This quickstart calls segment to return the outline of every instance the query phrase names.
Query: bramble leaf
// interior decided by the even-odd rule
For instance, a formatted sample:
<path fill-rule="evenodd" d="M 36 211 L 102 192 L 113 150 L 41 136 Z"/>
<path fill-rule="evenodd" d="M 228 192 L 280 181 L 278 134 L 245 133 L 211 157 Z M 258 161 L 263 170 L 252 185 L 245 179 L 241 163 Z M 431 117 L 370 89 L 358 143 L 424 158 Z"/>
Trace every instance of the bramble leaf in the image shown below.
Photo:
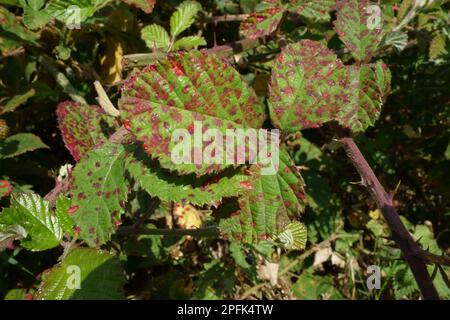
<path fill-rule="evenodd" d="M 80 23 L 83 22 L 90 17 L 97 11 L 106 5 L 106 4 L 112 0 L 50 0 L 45 10 L 50 15 L 58 20 L 68 24 Z"/>
<path fill-rule="evenodd" d="M 123 209 L 124 204 L 127 198 L 128 188 L 125 178 L 124 159 L 125 155 L 125 151 L 122 145 L 107 142 L 101 148 L 92 150 L 86 154 L 76 166 L 72 174 L 73 180 L 73 186 L 71 191 L 72 197 L 72 204 L 69 212 L 77 225 L 80 229 L 80 237 L 84 240 L 91 246 L 97 246 L 103 244 L 109 240 L 110 236 L 121 222 L 120 219 Z"/>
<path fill-rule="evenodd" d="M 111 254 L 93 249 L 87 248 L 74 248 L 60 264 L 52 268 L 48 273 L 43 275 L 43 280 L 35 296 L 35 300 L 91 300 L 95 299 L 108 300 L 114 300 L 123 299 L 123 292 L 124 278 L 119 259 Z"/>
<path fill-rule="evenodd" d="M 36 90 L 33 88 L 26 90 L 24 93 L 18 94 L 8 99 L 2 100 L 2 104 L 0 107 L 0 115 L 5 114 L 3 113 L 13 112 L 16 108 L 25 103 L 32 97 L 36 94 Z M 5 102 L 3 101 L 8 100 Z"/>
<path fill-rule="evenodd" d="M 276 127 L 291 132 L 303 129 L 317 127 L 322 123 L 332 120 L 333 116 L 341 107 L 341 103 L 345 101 L 345 90 L 347 75 L 343 64 L 334 53 L 319 42 L 308 40 L 303 40 L 298 43 L 286 46 L 278 56 L 274 64 L 269 89 L 269 107 L 272 121 Z"/>
<path fill-rule="evenodd" d="M 280 150 L 279 159 L 280 163 L 277 173 L 270 175 L 260 175 L 257 171 L 255 176 L 250 180 L 251 186 L 248 191 L 239 200 L 239 208 L 227 218 L 220 219 L 219 225 L 222 234 L 226 237 L 232 240 L 239 240 L 250 243 L 270 239 L 275 240 L 279 234 L 283 232 L 290 223 L 299 219 L 300 215 L 304 210 L 305 206 L 304 182 L 300 174 L 293 161 L 285 150 Z"/>
<path fill-rule="evenodd" d="M 231 171 L 225 174 L 216 175 L 211 177 L 207 176 L 199 177 L 192 175 L 179 176 L 159 167 L 157 162 L 150 159 L 142 150 L 138 149 L 127 155 L 125 166 L 130 175 L 138 182 L 143 189 L 151 195 L 157 197 L 163 201 L 171 201 L 179 203 L 190 203 L 196 205 L 211 205 L 218 206 L 223 198 L 237 196 L 246 190 L 241 184 L 249 179 L 246 175 L 239 172 Z"/>
<path fill-rule="evenodd" d="M 326 22 L 330 21 L 330 15 L 327 13 L 332 10 L 336 4 L 336 0 L 292 0 L 288 3 L 287 8 L 288 10 L 297 14 L 308 21 L 313 22 Z"/>
<path fill-rule="evenodd" d="M 56 206 L 55 211 L 56 215 L 58 218 L 62 228 L 64 232 L 68 234 L 69 236 L 73 236 L 74 234 L 74 229 L 75 223 L 72 218 L 69 214 L 69 210 L 71 205 L 71 200 L 63 195 L 61 195 L 57 198 L 56 202 Z"/>
<path fill-rule="evenodd" d="M 109 135 L 114 132 L 117 128 L 114 118 L 106 114 L 101 107 L 97 106 L 84 105 L 76 102 L 65 101 L 59 104 L 57 108 L 57 114 L 60 131 L 67 148 L 77 162 L 85 153 L 96 147 L 101 146 L 107 139 Z"/>
<path fill-rule="evenodd" d="M 282 18 L 284 10 L 281 6 L 276 6 L 267 8 L 259 12 L 251 13 L 246 19 L 241 22 L 240 27 L 240 32 L 243 37 L 251 39 L 255 39 L 270 34 L 276 30 Z"/>
<path fill-rule="evenodd" d="M 255 94 L 243 81 L 238 72 L 222 59 L 202 52 L 192 51 L 188 53 L 172 54 L 139 72 L 131 75 L 124 85 L 119 103 L 122 118 L 133 135 L 142 142 L 145 150 L 154 159 L 158 159 L 162 167 L 182 173 L 197 173 L 198 175 L 215 172 L 231 165 L 222 161 L 215 161 L 214 156 L 208 157 L 209 161 L 192 161 L 206 153 L 208 146 L 198 146 L 191 138 L 209 129 L 214 129 L 224 136 L 227 129 L 250 128 L 260 128 L 264 120 L 264 111 Z M 171 157 L 176 156 L 179 145 L 188 145 L 188 151 L 175 163 Z M 220 148 L 223 144 L 217 140 L 217 144 Z M 181 143 L 178 138 L 184 138 Z"/>
<path fill-rule="evenodd" d="M 50 210 L 48 201 L 42 199 L 39 195 L 32 193 L 12 194 L 11 206 L 3 210 L 0 216 L 0 224 L 9 225 L 21 225 L 26 231 L 28 236 L 21 241 L 22 246 L 33 251 L 39 251 L 49 249 L 58 245 L 62 237 L 62 230 L 58 219 Z"/>
<path fill-rule="evenodd" d="M 170 19 L 170 31 L 172 38 L 174 38 L 192 25 L 196 16 L 200 10 L 202 10 L 201 6 L 198 2 L 194 1 L 184 1 L 178 6 L 176 11 L 172 15 Z"/>
<path fill-rule="evenodd" d="M 48 149 L 49 147 L 41 141 L 41 139 L 33 134 L 29 133 L 19 133 L 0 141 L 0 159 L 10 158 L 18 156 L 27 152 L 33 151 L 39 149 Z"/>
<path fill-rule="evenodd" d="M 324 123 L 334 120 L 355 132 L 363 131 L 377 120 L 382 106 L 390 88 L 390 72 L 386 65 L 381 62 L 374 64 L 365 64 L 358 66 L 346 66 L 338 59 L 334 53 L 319 42 L 308 40 L 303 40 L 296 44 L 286 46 L 278 57 L 274 65 L 269 91 L 269 107 L 272 120 L 275 126 L 288 132 L 294 132 L 302 129 L 318 127 Z"/>
<path fill-rule="evenodd" d="M 376 13 L 371 13 L 370 7 L 371 5 L 369 0 L 340 0 L 337 5 L 338 9 L 336 16 L 337 18 L 334 22 L 335 29 L 340 38 L 356 60 L 361 61 L 370 61 L 377 49 L 378 45 L 381 41 L 381 37 L 382 25 L 381 16 L 377 16 Z"/>
<path fill-rule="evenodd" d="M 144 12 L 148 14 L 152 12 L 155 4 L 156 2 L 156 0 L 124 0 L 124 2 L 129 3 L 127 4 L 132 5 L 144 11 Z"/>
<path fill-rule="evenodd" d="M 47 24 L 52 18 L 45 10 L 41 10 L 45 3 L 45 1 L 41 0 L 20 0 L 20 4 L 24 10 L 23 17 L 23 22 L 26 27 L 32 30 L 41 28 Z"/>
<path fill-rule="evenodd" d="M 204 38 L 200 36 L 187 36 L 178 40 L 174 43 L 173 48 L 174 50 L 185 49 L 185 50 L 190 49 L 196 48 L 199 46 L 204 46 L 207 44 Z"/>
<path fill-rule="evenodd" d="M 170 36 L 167 32 L 163 27 L 156 24 L 152 24 L 145 27 L 141 30 L 141 37 L 145 42 L 148 48 L 152 49 L 156 48 L 157 49 L 168 49 L 170 45 L 170 40 L 171 42 Z"/>
<path fill-rule="evenodd" d="M 23 44 L 29 44 L 38 45 L 37 39 L 39 38 L 37 34 L 23 27 L 19 20 L 17 19 L 15 15 L 8 11 L 8 9 L 2 6 L 0 9 L 0 31 L 1 35 L 0 40 L 0 52 L 4 55 L 18 48 Z"/>
<path fill-rule="evenodd" d="M 336 116 L 337 121 L 345 127 L 349 128 L 354 132 L 359 132 L 364 131 L 368 127 L 373 125 L 380 115 L 381 109 L 386 97 L 389 93 L 391 76 L 389 69 L 383 62 L 379 61 L 375 64 L 370 64 L 358 66 L 351 66 L 347 69 L 349 74 L 347 91 L 348 89 L 349 102 L 342 105 Z"/>

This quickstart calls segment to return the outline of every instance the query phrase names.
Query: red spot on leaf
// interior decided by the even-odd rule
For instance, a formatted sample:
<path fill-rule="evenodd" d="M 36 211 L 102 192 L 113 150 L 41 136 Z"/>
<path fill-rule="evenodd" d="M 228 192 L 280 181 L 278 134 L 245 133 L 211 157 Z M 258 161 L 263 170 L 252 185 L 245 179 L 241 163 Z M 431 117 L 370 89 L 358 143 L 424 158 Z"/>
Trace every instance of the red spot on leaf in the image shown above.
<path fill-rule="evenodd" d="M 241 186 L 249 190 L 252 190 L 253 188 L 253 184 L 252 186 L 251 182 L 247 181 L 242 181 L 241 183 L 240 181 L 240 186 Z"/>
<path fill-rule="evenodd" d="M 79 206 L 77 205 L 72 204 L 69 208 L 68 211 L 68 213 L 72 215 L 73 214 L 78 210 Z"/>
<path fill-rule="evenodd" d="M 123 125 L 124 127 L 127 131 L 131 131 L 130 122 L 130 120 L 128 119 L 124 119 L 123 121 Z"/>

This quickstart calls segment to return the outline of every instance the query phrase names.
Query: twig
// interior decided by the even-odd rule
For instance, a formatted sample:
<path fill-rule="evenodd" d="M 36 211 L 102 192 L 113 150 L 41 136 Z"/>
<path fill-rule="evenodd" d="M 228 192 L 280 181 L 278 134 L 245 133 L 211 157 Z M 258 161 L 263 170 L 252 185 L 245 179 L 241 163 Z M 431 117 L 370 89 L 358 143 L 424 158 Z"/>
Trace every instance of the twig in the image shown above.
<path fill-rule="evenodd" d="M 208 49 L 203 50 L 208 53 L 215 54 L 220 57 L 227 57 L 232 55 L 238 53 L 251 49 L 255 48 L 262 44 L 269 42 L 270 40 L 274 40 L 274 36 L 264 36 L 259 38 L 253 39 L 248 39 L 248 38 L 215 47 Z M 127 68 L 140 67 L 147 65 L 156 61 L 166 56 L 167 53 L 157 52 L 155 53 L 144 53 L 125 55 L 122 61 L 123 68 Z"/>
<path fill-rule="evenodd" d="M 198 22 L 213 23 L 228 22 L 237 21 L 241 21 L 246 19 L 251 15 L 249 14 L 224 14 L 226 15 L 208 17 L 206 16 L 200 18 Z"/>
<path fill-rule="evenodd" d="M 43 55 L 39 59 L 39 61 L 55 79 L 58 85 L 62 88 L 64 92 L 68 94 L 72 100 L 84 104 L 88 103 L 73 86 L 68 79 L 65 74 L 59 71 L 53 59 L 47 56 Z"/>
<path fill-rule="evenodd" d="M 393 205 L 392 196 L 385 191 L 352 138 L 347 137 L 340 140 L 350 160 L 357 170 L 364 184 L 377 204 L 378 208 L 382 211 L 384 217 L 392 233 L 391 237 L 400 249 L 406 261 L 410 267 L 420 289 L 424 299 L 429 299 L 438 300 L 439 296 L 435 288 L 428 272 L 423 254 L 424 250 L 421 249 L 416 241 L 412 237 L 402 222 Z"/>
<path fill-rule="evenodd" d="M 188 236 L 186 235 L 192 236 L 205 237 L 214 236 L 214 237 L 219 235 L 219 230 L 216 226 L 212 226 L 203 228 L 195 229 L 172 229 L 168 228 L 162 229 L 136 228 L 133 224 L 133 226 L 126 226 L 122 227 L 117 230 L 117 235 L 145 234 L 150 235 L 160 235 L 183 236 Z"/>

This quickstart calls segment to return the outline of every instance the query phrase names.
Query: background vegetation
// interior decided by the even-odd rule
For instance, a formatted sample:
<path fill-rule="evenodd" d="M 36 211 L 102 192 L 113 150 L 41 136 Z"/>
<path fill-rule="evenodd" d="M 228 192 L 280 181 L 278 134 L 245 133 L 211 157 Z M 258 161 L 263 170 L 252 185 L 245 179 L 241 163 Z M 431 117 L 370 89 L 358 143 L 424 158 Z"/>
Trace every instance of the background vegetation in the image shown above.
<path fill-rule="evenodd" d="M 249 46 L 247 42 L 233 53 L 227 53 L 231 62 L 263 102 L 267 95 L 271 69 L 283 42 L 291 43 L 306 39 L 318 40 L 329 47 L 346 63 L 354 61 L 334 30 L 335 11 L 313 14 L 285 14 L 281 26 L 268 31 L 269 25 L 257 26 L 247 15 L 272 6 L 275 1 L 233 0 L 215 0 L 199 1 L 201 8 L 184 30 L 175 36 L 170 21 L 181 1 L 31 0 L 0 0 L 0 192 L 2 209 L 10 206 L 10 193 L 31 192 L 45 196 L 75 161 L 65 146 L 59 129 L 56 108 L 60 102 L 68 100 L 97 104 L 93 81 L 100 81 L 115 106 L 120 95 L 119 88 L 138 61 L 126 55 L 153 52 L 157 55 L 169 51 L 211 48 L 271 33 L 271 38 Z M 98 261 L 97 273 L 113 273 L 119 263 L 124 276 L 123 291 L 118 297 L 130 299 L 233 299 L 244 298 L 289 299 L 416 299 L 421 295 L 409 268 L 389 238 L 389 230 L 380 212 L 364 187 L 356 183 L 360 178 L 343 151 L 333 140 L 333 127 L 326 126 L 318 129 L 306 129 L 283 138 L 304 179 L 308 204 L 301 220 L 308 228 L 308 241 L 304 251 L 287 251 L 268 242 L 245 244 L 216 237 L 142 235 L 116 236 L 102 248 L 117 255 L 118 260 Z M 424 1 L 420 7 L 413 1 L 376 1 L 381 9 L 386 34 L 376 56 L 389 66 L 392 75 L 391 92 L 376 123 L 354 139 L 386 190 L 395 192 L 394 203 L 404 223 L 423 248 L 438 255 L 449 253 L 450 227 L 450 4 L 446 1 Z M 3 228 L 0 257 L 0 297 L 7 299 L 30 299 L 37 296 L 42 280 L 69 246 L 82 245 L 74 241 L 45 251 L 27 250 L 24 242 L 20 246 Z M 136 214 L 157 208 L 142 221 L 150 228 L 197 228 L 213 219 L 207 210 L 199 206 L 178 206 L 164 202 L 155 204 L 154 199 L 133 190 L 128 212 L 122 219 L 122 225 L 131 225 Z M 435 272 L 433 266 L 428 267 L 441 298 L 450 299 L 450 291 L 445 274 L 448 268 Z M 70 29 L 62 10 L 74 3 L 82 8 L 80 29 Z M 368 290 L 366 286 L 367 268 L 371 265 L 381 266 L 382 286 L 380 290 Z M 63 263 L 77 260 L 75 248 Z M 325 5 L 327 1 L 314 1 Z M 14 237 L 21 233 L 15 229 Z"/>

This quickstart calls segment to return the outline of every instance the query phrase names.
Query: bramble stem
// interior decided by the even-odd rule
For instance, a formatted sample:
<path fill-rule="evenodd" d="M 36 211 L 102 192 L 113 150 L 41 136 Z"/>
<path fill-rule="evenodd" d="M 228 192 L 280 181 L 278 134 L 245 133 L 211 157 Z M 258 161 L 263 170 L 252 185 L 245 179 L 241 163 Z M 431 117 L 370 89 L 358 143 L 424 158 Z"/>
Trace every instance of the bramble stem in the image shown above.
<path fill-rule="evenodd" d="M 228 57 L 234 54 L 242 52 L 256 47 L 262 44 L 264 44 L 273 39 L 273 36 L 264 36 L 259 38 L 253 39 L 248 39 L 248 38 L 222 45 L 207 49 L 203 50 L 208 53 L 215 54 L 220 57 Z M 123 57 L 122 64 L 124 68 L 142 67 L 155 62 L 160 59 L 165 57 L 167 53 L 157 52 L 155 53 L 142 53 L 126 55 Z"/>
<path fill-rule="evenodd" d="M 171 229 L 167 228 L 163 229 L 153 229 L 131 226 L 125 226 L 117 229 L 117 235 L 145 234 L 150 235 L 162 235 L 183 236 L 187 236 L 187 235 L 200 237 L 219 236 L 219 230 L 217 227 L 213 226 L 203 228 L 195 229 Z"/>
<path fill-rule="evenodd" d="M 423 253 L 424 252 L 413 238 L 402 222 L 396 210 L 393 205 L 393 197 L 386 192 L 367 162 L 352 138 L 347 137 L 340 140 L 350 160 L 355 167 L 361 177 L 363 185 L 365 185 L 381 211 L 392 233 L 391 238 L 397 245 L 401 251 L 403 256 L 411 269 L 424 299 L 431 300 L 438 300 L 439 296 L 434 286 L 431 278 L 428 272 L 425 261 L 427 261 Z"/>

